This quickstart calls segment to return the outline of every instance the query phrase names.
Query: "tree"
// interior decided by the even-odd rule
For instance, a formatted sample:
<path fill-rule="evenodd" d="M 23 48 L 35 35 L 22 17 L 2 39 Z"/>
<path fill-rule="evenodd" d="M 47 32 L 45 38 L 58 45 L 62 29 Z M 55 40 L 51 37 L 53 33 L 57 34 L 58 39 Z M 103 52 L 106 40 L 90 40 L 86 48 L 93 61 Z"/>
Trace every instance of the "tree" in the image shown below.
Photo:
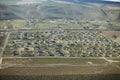
<path fill-rule="evenodd" d="M 116 39 L 118 37 L 115 35 L 113 35 L 113 38 Z"/>

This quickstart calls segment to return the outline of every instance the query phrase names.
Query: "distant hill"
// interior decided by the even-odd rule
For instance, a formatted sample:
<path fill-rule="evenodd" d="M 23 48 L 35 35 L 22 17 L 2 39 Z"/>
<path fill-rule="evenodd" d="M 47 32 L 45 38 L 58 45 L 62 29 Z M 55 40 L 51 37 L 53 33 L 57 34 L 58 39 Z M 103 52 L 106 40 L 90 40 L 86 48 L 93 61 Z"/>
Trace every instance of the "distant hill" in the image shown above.
<path fill-rule="evenodd" d="M 96 3 L 91 4 L 87 3 L 74 4 L 70 3 L 72 4 L 64 3 L 48 2 L 44 2 L 39 4 L 23 5 L 6 5 L 0 4 L 0 20 L 9 19 L 22 19 L 29 18 L 34 17 L 32 18 L 48 19 L 80 19 L 97 20 L 104 20 L 102 19 L 107 20 L 116 21 L 120 20 L 120 7 L 118 6 L 113 5 L 99 4 L 96 5 Z"/>
<path fill-rule="evenodd" d="M 23 1 L 21 0 L 0 0 L 0 3 L 7 4 L 16 4 L 18 2 Z"/>
<path fill-rule="evenodd" d="M 10 7 L 6 5 L 0 4 L 0 20 L 4 20 L 15 19 L 21 19 L 21 17 L 17 16 L 14 11 L 12 11 Z"/>

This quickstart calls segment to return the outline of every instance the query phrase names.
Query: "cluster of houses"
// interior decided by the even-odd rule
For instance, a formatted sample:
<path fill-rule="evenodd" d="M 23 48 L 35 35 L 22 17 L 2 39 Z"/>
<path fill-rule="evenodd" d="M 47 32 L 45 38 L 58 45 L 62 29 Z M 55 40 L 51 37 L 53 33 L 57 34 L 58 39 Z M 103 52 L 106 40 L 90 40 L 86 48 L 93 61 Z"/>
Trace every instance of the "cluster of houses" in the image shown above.
<path fill-rule="evenodd" d="M 11 56 L 21 56 L 25 57 L 38 56 L 56 56 L 73 57 L 120 57 L 120 45 L 114 42 L 110 39 L 107 39 L 100 31 L 92 30 L 76 30 L 78 31 L 72 30 L 64 30 L 60 29 L 62 30 L 56 30 L 40 31 L 20 32 L 15 33 L 11 33 L 9 43 L 8 41 L 7 47 L 10 51 Z"/>

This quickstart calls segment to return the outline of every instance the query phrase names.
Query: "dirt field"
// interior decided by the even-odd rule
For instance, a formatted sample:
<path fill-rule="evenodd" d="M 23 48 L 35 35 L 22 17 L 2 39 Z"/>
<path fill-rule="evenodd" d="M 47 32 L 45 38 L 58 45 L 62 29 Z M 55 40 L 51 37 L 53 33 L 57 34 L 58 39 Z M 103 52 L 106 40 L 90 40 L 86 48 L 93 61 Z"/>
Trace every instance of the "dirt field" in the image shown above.
<path fill-rule="evenodd" d="M 4 58 L 3 61 L 3 69 L 0 70 L 0 74 L 4 74 L 6 75 L 11 74 L 15 75 L 13 74 L 20 75 L 24 74 L 27 75 L 48 75 L 46 74 L 50 75 L 52 74 L 57 75 L 61 75 L 59 74 L 63 75 L 66 74 L 64 75 L 71 74 L 94 74 L 98 73 L 103 74 L 120 74 L 120 61 L 119 63 L 120 59 L 118 58 Z M 113 60 L 118 62 L 110 62 L 107 60 Z M 28 74 L 27 71 L 30 71 Z M 2 71 L 4 72 L 1 72 Z"/>
<path fill-rule="evenodd" d="M 44 67 L 10 67 L 5 69 L 1 69 L 0 72 L 0 78 L 3 80 L 119 80 L 120 78 L 120 69 L 118 65 L 113 63 L 113 64 L 102 65 L 96 66 L 98 65 L 80 66 L 60 66 Z"/>
<path fill-rule="evenodd" d="M 120 31 L 103 31 L 103 34 L 108 38 L 112 39 L 116 42 L 120 44 Z M 115 34 L 117 37 L 115 40 L 113 37 Z"/>

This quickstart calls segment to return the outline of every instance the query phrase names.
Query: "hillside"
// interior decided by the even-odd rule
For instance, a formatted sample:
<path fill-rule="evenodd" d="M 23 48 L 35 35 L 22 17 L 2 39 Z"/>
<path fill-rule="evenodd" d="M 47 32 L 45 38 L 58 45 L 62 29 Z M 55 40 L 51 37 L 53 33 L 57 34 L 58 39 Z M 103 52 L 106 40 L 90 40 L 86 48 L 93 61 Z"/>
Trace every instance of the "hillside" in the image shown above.
<path fill-rule="evenodd" d="M 50 3 L 46 2 L 44 2 L 39 4 L 23 5 L 1 5 L 0 3 L 0 20 L 9 19 L 22 19 L 29 18 L 33 17 L 31 18 L 49 19 L 79 19 L 96 20 L 104 20 L 102 19 L 107 20 L 116 21 L 120 20 L 120 10 L 119 6 L 116 6 L 116 8 L 110 8 L 110 4 L 109 6 L 107 5 L 102 6 L 104 5 L 102 5 L 100 6 L 92 4 L 86 3 L 74 4 L 74 3 L 72 4 L 64 3 L 48 2 Z"/>
<path fill-rule="evenodd" d="M 20 17 L 15 14 L 9 7 L 10 6 L 8 6 L 1 4 L 0 5 L 0 20 L 4 20 L 13 19 L 20 19 Z"/>

